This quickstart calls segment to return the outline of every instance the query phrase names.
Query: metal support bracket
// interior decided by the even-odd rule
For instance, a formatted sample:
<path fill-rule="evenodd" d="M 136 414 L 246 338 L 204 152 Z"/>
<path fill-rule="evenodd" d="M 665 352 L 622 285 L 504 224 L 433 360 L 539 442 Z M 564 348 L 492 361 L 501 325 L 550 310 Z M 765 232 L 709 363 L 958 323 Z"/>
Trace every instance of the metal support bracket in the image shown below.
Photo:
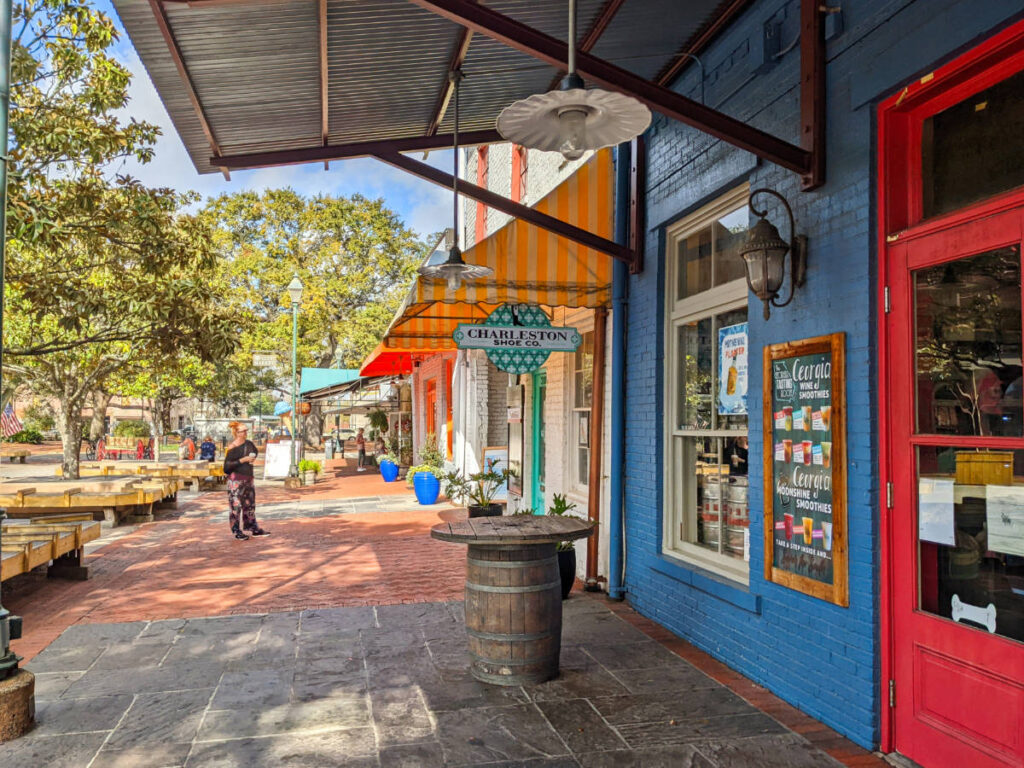
<path fill-rule="evenodd" d="M 585 246 L 608 254 L 617 259 L 630 263 L 634 262 L 633 251 L 628 247 L 599 236 L 530 207 L 512 201 L 488 189 L 460 180 L 458 187 L 459 193 L 509 215 L 540 227 Z M 451 175 L 430 165 L 398 152 L 380 152 L 373 155 L 378 159 L 393 166 L 450 189 L 454 180 Z"/>

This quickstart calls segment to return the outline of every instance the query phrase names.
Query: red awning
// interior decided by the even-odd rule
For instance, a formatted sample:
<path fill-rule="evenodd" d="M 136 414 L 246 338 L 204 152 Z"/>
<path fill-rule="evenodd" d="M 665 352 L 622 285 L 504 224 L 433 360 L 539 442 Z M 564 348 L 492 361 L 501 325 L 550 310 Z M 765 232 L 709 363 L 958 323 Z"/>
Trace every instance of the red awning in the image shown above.
<path fill-rule="evenodd" d="M 360 376 L 365 377 L 395 375 L 402 375 L 411 373 L 415 362 L 438 354 L 439 350 L 423 349 L 387 349 L 381 343 L 364 361 L 360 370 Z"/>

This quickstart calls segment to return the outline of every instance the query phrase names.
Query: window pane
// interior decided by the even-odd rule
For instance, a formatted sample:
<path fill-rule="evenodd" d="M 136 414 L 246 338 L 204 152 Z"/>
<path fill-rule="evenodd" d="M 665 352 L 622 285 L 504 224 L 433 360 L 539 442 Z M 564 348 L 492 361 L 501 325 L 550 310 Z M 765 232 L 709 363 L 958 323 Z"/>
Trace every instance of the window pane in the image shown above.
<path fill-rule="evenodd" d="M 1011 246 L 914 272 L 916 339 L 917 431 L 943 434 L 1021 436 L 1024 401 L 1021 374 L 1021 283 L 1019 246 Z"/>
<path fill-rule="evenodd" d="M 746 240 L 749 217 L 748 208 L 745 206 L 718 219 L 712 226 L 714 242 L 714 285 L 719 285 L 746 277 L 744 262 L 740 254 L 740 250 Z"/>
<path fill-rule="evenodd" d="M 927 217 L 954 210 L 968 204 L 1024 184 L 1024 71 L 925 120 L 922 129 L 922 180 L 923 214 Z"/>
<path fill-rule="evenodd" d="M 963 626 L 1024 642 L 1024 502 L 1024 451 L 1004 450 L 983 451 L 932 446 L 918 448 L 918 525 L 920 609 L 956 622 Z"/>
<path fill-rule="evenodd" d="M 720 379 L 716 371 L 714 383 L 714 396 L 712 400 L 716 412 L 715 427 L 719 429 L 734 429 L 747 431 L 747 413 L 727 414 L 718 413 L 719 393 L 724 387 L 727 392 L 730 385 L 729 377 L 731 373 L 727 370 L 725 381 Z M 718 348 L 719 330 L 747 322 L 747 307 L 742 308 L 718 315 L 715 319 L 715 332 L 714 336 L 715 350 L 715 360 L 719 359 L 721 352 Z M 736 386 L 735 374 L 732 386 Z M 748 366 L 749 364 L 749 348 L 748 350 Z"/>
<path fill-rule="evenodd" d="M 712 245 L 710 228 L 705 228 L 679 241 L 678 246 L 676 270 L 677 277 L 676 300 L 697 294 L 712 287 L 711 276 Z"/>
<path fill-rule="evenodd" d="M 575 372 L 575 396 L 574 407 L 579 408 L 589 408 L 592 404 L 593 380 L 593 356 L 594 334 L 592 330 L 583 334 L 583 338 L 575 354 L 574 368 Z"/>
<path fill-rule="evenodd" d="M 677 345 L 676 352 L 678 369 L 677 426 L 681 429 L 707 429 L 712 427 L 712 370 L 713 366 L 712 319 L 707 318 L 677 327 Z"/>

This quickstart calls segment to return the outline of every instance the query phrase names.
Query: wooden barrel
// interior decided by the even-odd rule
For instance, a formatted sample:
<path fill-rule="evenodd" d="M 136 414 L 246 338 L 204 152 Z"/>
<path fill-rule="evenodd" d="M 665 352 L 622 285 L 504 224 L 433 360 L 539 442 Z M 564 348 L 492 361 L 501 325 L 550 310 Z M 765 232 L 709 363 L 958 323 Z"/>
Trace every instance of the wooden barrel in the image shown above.
<path fill-rule="evenodd" d="M 555 543 L 534 545 L 480 546 L 470 545 L 468 553 L 465 610 L 472 673 L 475 678 L 487 683 L 511 686 L 543 682 L 558 675 L 562 615 L 560 577 Z"/>

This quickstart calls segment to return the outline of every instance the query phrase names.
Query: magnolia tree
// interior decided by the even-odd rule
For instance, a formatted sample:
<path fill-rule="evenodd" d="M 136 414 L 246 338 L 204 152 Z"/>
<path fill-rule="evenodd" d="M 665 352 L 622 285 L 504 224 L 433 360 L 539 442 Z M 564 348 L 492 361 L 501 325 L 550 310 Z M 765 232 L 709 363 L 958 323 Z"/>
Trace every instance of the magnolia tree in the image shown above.
<path fill-rule="evenodd" d="M 118 117 L 126 104 L 130 73 L 107 53 L 117 35 L 111 20 L 85 3 L 35 0 L 15 6 L 10 125 L 11 133 L 7 252 L 4 319 L 4 377 L 13 374 L 37 395 L 54 399 L 62 444 L 65 476 L 77 478 L 82 406 L 119 370 L 188 352 L 204 363 L 229 356 L 241 331 L 238 312 L 227 312 L 223 282 L 216 280 L 216 260 L 208 227 L 202 218 L 182 212 L 197 199 L 170 189 L 151 189 L 115 170 L 127 158 L 148 162 L 159 130 L 151 124 Z"/>
<path fill-rule="evenodd" d="M 360 196 L 344 197 L 322 196 L 307 198 L 289 189 L 224 195 L 209 202 L 204 213 L 216 233 L 216 247 L 221 256 L 233 307 L 253 313 L 254 324 L 241 342 L 246 353 L 277 349 L 282 360 L 290 359 L 292 340 L 292 317 L 285 287 L 295 273 L 305 284 L 298 321 L 298 357 L 300 366 L 331 367 L 356 367 L 381 339 L 424 256 L 424 245 L 381 200 L 370 200 Z M 321 411 L 315 406 L 306 420 L 306 440 L 313 445 L 319 444 L 323 428 Z"/>

